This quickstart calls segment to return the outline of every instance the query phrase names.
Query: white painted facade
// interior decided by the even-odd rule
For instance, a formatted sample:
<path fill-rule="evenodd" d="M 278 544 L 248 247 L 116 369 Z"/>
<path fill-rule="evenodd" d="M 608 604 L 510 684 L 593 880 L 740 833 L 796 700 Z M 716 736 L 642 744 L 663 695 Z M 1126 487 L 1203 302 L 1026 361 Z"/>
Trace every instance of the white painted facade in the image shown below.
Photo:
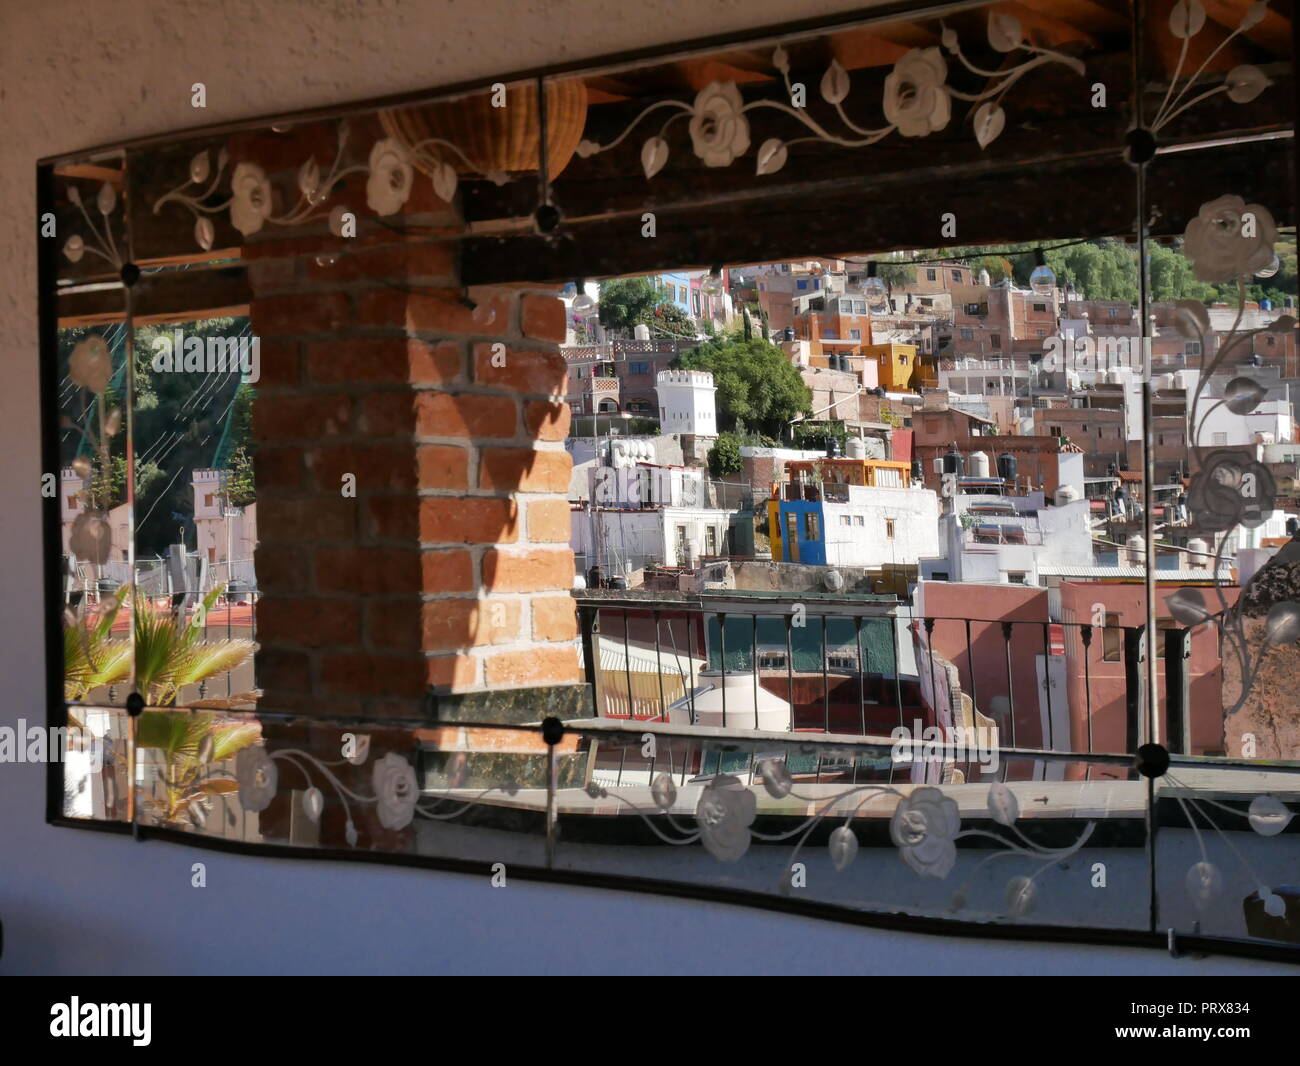
<path fill-rule="evenodd" d="M 666 370 L 658 373 L 656 387 L 660 411 L 660 428 L 662 433 L 713 436 L 718 435 L 715 399 L 716 389 L 712 374 L 705 371 L 683 370 Z"/>
<path fill-rule="evenodd" d="M 848 503 L 823 502 L 826 564 L 832 566 L 874 567 L 889 564 L 915 564 L 921 559 L 938 554 L 939 499 L 935 492 L 919 488 L 892 488 L 848 485 Z"/>
<path fill-rule="evenodd" d="M 1040 566 L 1089 566 L 1093 563 L 1089 502 L 1083 498 L 1058 506 L 1047 506 L 1042 492 L 1022 497 L 963 495 L 955 498 L 956 510 L 942 516 L 939 524 L 940 558 L 923 560 L 920 569 L 922 579 L 934 580 L 945 574 L 948 581 L 988 584 L 1012 583 L 1036 586 L 1045 584 L 1040 575 Z M 969 508 L 981 505 L 1002 505 L 1017 513 L 1004 515 L 974 514 Z M 987 529 L 1010 526 L 1010 532 L 999 531 L 999 540 L 990 539 L 977 528 Z M 1009 544 L 1002 539 L 1020 541 Z"/>
<path fill-rule="evenodd" d="M 1285 399 L 1265 399 L 1249 414 L 1236 414 L 1224 406 L 1216 406 L 1217 402 L 1202 398 L 1200 407 L 1205 413 L 1203 418 L 1198 414 L 1201 427 L 1197 440 L 1204 447 L 1227 447 L 1255 444 L 1275 444 L 1295 441 L 1293 411 L 1290 401 Z"/>
<path fill-rule="evenodd" d="M 721 554 L 724 550 L 730 512 L 717 508 L 666 506 L 641 510 L 604 508 L 576 509 L 571 512 L 571 548 L 589 568 L 598 562 L 609 573 L 630 573 L 651 564 L 685 567 L 695 565 L 701 556 Z"/>

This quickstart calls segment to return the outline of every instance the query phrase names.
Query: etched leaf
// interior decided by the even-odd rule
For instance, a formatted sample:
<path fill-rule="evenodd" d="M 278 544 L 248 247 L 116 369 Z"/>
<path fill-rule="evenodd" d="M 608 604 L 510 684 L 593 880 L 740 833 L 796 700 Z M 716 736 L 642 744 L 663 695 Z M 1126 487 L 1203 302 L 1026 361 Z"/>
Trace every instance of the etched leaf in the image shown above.
<path fill-rule="evenodd" d="M 780 72 L 784 73 L 788 73 L 789 69 L 789 59 L 788 54 L 783 46 L 778 46 L 773 53 L 771 61 L 774 68 Z"/>
<path fill-rule="evenodd" d="M 314 198 L 319 188 L 321 176 L 319 166 L 313 157 L 309 157 L 299 168 L 297 176 L 297 182 L 299 190 L 309 201 Z"/>
<path fill-rule="evenodd" d="M 851 87 L 849 76 L 845 70 L 837 60 L 833 60 L 821 79 L 820 91 L 823 98 L 832 105 L 836 105 L 842 102 L 847 96 Z"/>
<path fill-rule="evenodd" d="M 651 789 L 652 797 L 657 807 L 663 810 L 667 810 L 674 804 L 677 794 L 676 787 L 670 775 L 666 773 L 660 773 L 653 781 Z"/>
<path fill-rule="evenodd" d="M 194 234 L 196 242 L 204 251 L 211 250 L 215 235 L 214 225 L 208 217 L 199 217 L 195 223 Z"/>
<path fill-rule="evenodd" d="M 110 182 L 105 181 L 100 187 L 96 199 L 96 205 L 99 212 L 106 216 L 112 212 L 116 204 L 117 198 L 116 191 Z"/>
<path fill-rule="evenodd" d="M 206 149 L 196 154 L 190 161 L 189 170 L 190 181 L 195 184 L 200 184 L 206 181 L 210 175 L 210 164 L 209 153 Z"/>
<path fill-rule="evenodd" d="M 1275 604 L 1271 607 L 1266 618 L 1265 626 L 1266 638 L 1269 644 L 1276 646 L 1292 644 L 1300 639 L 1300 604 L 1295 601 L 1284 601 Z"/>
<path fill-rule="evenodd" d="M 973 117 L 973 123 L 977 142 L 983 149 L 999 136 L 1005 127 L 1006 117 L 1004 110 L 991 102 L 985 102 L 978 107 Z"/>
<path fill-rule="evenodd" d="M 759 767 L 765 789 L 773 798 L 779 799 L 788 795 L 793 787 L 793 782 L 787 766 L 783 760 L 775 759 L 765 759 L 760 762 Z"/>
<path fill-rule="evenodd" d="M 654 177 L 667 162 L 669 151 L 666 141 L 661 137 L 656 136 L 648 139 L 643 145 L 640 158 L 643 170 L 647 179 Z"/>
<path fill-rule="evenodd" d="M 1015 918 L 1022 917 L 1031 912 L 1035 904 L 1037 891 L 1035 884 L 1029 877 L 1018 875 L 1008 880 L 1006 895 L 1008 916 Z"/>
<path fill-rule="evenodd" d="M 1255 832 L 1263 836 L 1276 836 L 1286 829 L 1293 817 L 1289 809 L 1273 795 L 1258 795 L 1251 801 L 1247 815 L 1249 823 Z"/>
<path fill-rule="evenodd" d="M 828 842 L 828 849 L 831 860 L 837 871 L 844 869 L 853 862 L 857 854 L 859 845 L 856 836 L 848 826 L 840 826 L 831 833 Z"/>
<path fill-rule="evenodd" d="M 987 807 L 993 820 L 1004 826 L 1010 826 L 1015 823 L 1019 815 L 1018 800 L 1015 794 L 1006 784 L 998 782 L 991 785 L 987 799 Z"/>
<path fill-rule="evenodd" d="M 323 809 L 323 797 L 321 792 L 318 788 L 310 787 L 304 794 L 302 803 L 304 812 L 312 823 L 318 823 Z"/>
<path fill-rule="evenodd" d="M 1168 22 L 1170 31 L 1176 39 L 1185 39 L 1194 36 L 1203 28 L 1206 20 L 1206 13 L 1200 0 L 1178 0 L 1171 9 Z"/>
<path fill-rule="evenodd" d="M 782 168 L 787 160 L 788 151 L 784 142 L 779 138 L 769 138 L 763 142 L 758 151 L 757 156 L 756 174 L 763 175 L 774 173 Z"/>
<path fill-rule="evenodd" d="M 449 203 L 453 200 L 458 186 L 458 177 L 454 167 L 445 162 L 440 162 L 435 166 L 432 176 L 432 183 L 435 194 L 442 200 Z"/>

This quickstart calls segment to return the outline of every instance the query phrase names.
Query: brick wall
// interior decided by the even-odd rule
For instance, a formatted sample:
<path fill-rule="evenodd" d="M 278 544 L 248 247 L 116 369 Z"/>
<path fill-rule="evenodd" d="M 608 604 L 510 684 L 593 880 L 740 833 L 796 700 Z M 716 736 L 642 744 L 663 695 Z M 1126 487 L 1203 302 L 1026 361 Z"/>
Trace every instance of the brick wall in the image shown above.
<path fill-rule="evenodd" d="M 255 559 L 259 582 L 257 675 L 264 709 L 377 717 L 418 715 L 428 691 L 452 692 L 578 682 L 567 488 L 571 461 L 563 448 L 570 412 L 562 400 L 566 364 L 557 350 L 565 331 L 563 304 L 550 292 L 509 287 L 462 292 L 456 276 L 454 241 L 413 238 L 369 222 L 363 193 L 350 185 L 343 195 L 362 223 L 356 239 L 260 233 L 245 246 L 252 289 L 252 330 L 261 341 L 262 376 L 254 409 L 260 538 Z M 456 217 L 418 175 L 404 224 L 455 229 Z"/>

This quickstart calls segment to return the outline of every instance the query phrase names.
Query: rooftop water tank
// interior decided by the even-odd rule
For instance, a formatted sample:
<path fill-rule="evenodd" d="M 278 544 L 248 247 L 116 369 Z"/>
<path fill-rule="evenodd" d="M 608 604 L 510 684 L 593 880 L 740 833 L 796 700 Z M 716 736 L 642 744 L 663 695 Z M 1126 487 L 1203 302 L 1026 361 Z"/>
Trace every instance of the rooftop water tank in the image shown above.
<path fill-rule="evenodd" d="M 724 725 L 724 707 L 723 690 L 725 686 L 725 726 L 732 728 L 756 728 L 767 731 L 788 732 L 792 726 L 790 704 L 760 685 L 756 686 L 751 670 L 721 672 L 716 670 L 701 670 L 698 675 L 698 686 L 691 695 L 678 700 L 668 706 L 668 722 L 675 724 L 689 724 L 692 699 L 695 715 L 694 725 L 720 727 Z"/>
<path fill-rule="evenodd" d="M 961 453 L 954 448 L 942 456 L 943 473 L 954 473 L 960 477 L 964 474 L 965 468 L 965 462 Z"/>
<path fill-rule="evenodd" d="M 969 462 L 970 476 L 975 477 L 986 478 L 990 476 L 990 462 L 988 454 L 982 451 L 974 451 L 969 458 Z"/>
<path fill-rule="evenodd" d="M 997 457 L 998 476 L 1009 484 L 1014 484 L 1017 477 L 1017 457 L 1013 454 L 1005 452 Z"/>
<path fill-rule="evenodd" d="M 852 459 L 865 459 L 867 451 L 865 442 L 861 437 L 853 436 L 847 440 L 847 456 Z"/>
<path fill-rule="evenodd" d="M 1073 485 L 1064 485 L 1057 488 L 1054 494 L 1054 503 L 1058 506 L 1063 506 L 1076 501 L 1080 498 L 1080 493 Z"/>

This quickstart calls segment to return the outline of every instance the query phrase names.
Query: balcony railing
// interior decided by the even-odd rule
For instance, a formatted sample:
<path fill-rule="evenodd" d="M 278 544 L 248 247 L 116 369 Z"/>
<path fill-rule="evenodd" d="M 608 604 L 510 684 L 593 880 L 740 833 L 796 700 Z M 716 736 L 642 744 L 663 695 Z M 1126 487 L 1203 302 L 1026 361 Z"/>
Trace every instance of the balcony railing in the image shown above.
<path fill-rule="evenodd" d="M 1150 713 L 1144 696 L 1148 653 L 1142 626 L 1098 627 L 1078 622 L 913 616 L 908 605 L 884 598 L 837 598 L 811 593 L 760 599 L 754 594 L 720 589 L 697 595 L 588 590 L 576 596 L 586 676 L 594 688 L 598 715 L 607 718 L 701 723 L 692 696 L 703 670 L 750 677 L 750 691 L 737 696 L 725 683 L 717 690 L 712 722 L 722 727 L 755 728 L 770 695 L 786 705 L 788 730 L 851 736 L 887 736 L 919 715 L 927 725 L 975 726 L 982 719 L 1011 745 L 1089 754 L 1106 751 L 1135 752 L 1144 739 L 1156 734 L 1174 753 L 1192 752 L 1192 735 L 1205 736 L 1206 722 L 1193 723 L 1189 629 L 1163 629 L 1154 661 L 1163 678 L 1163 706 Z M 1214 668 L 1204 668 L 1196 676 L 1215 677 Z"/>

